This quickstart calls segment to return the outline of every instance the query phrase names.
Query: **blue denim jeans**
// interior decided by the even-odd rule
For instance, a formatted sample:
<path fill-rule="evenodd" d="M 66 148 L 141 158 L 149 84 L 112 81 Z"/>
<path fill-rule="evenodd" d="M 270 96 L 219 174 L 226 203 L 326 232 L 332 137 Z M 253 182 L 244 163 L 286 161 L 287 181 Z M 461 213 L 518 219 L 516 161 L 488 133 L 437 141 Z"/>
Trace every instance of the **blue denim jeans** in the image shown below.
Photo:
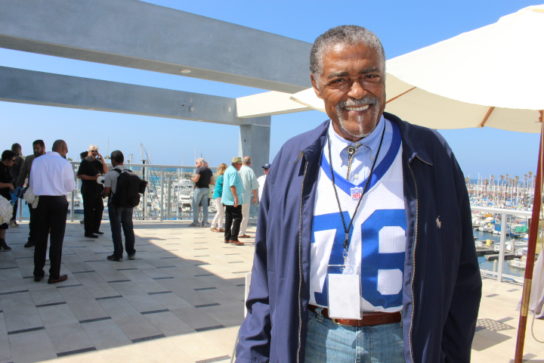
<path fill-rule="evenodd" d="M 203 217 L 202 224 L 208 223 L 208 206 L 209 192 L 209 188 L 195 188 L 193 194 L 193 202 L 192 206 L 193 210 L 193 223 L 198 224 L 198 221 L 200 208 L 202 205 L 203 213 Z"/>
<path fill-rule="evenodd" d="M 403 336 L 401 324 L 397 323 L 363 327 L 352 327 L 339 325 L 328 319 L 309 310 L 308 315 L 308 326 L 305 350 L 305 362 L 312 363 L 330 362 L 339 363 L 349 362 L 374 363 L 404 363 L 403 348 Z"/>
<path fill-rule="evenodd" d="M 125 250 L 129 256 L 134 255 L 136 251 L 134 247 L 135 243 L 135 239 L 132 220 L 133 208 L 116 207 L 109 203 L 108 208 L 114 251 L 113 255 L 116 257 L 123 257 L 123 247 L 121 230 L 122 228 L 125 238 Z"/>

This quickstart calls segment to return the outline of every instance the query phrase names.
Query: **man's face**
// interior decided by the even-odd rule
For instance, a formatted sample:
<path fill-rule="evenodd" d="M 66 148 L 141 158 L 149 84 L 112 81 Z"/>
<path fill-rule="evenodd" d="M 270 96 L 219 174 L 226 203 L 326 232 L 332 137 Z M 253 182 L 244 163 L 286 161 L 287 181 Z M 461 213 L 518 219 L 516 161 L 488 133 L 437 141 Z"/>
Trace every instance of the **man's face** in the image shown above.
<path fill-rule="evenodd" d="M 202 162 L 198 160 L 195 161 L 195 166 L 198 168 L 202 166 Z"/>
<path fill-rule="evenodd" d="M 240 170 L 243 164 L 241 163 L 235 163 L 234 166 L 237 170 Z"/>
<path fill-rule="evenodd" d="M 88 157 L 93 158 L 91 159 L 96 159 L 98 155 L 98 150 L 97 148 L 93 148 L 88 151 Z"/>
<path fill-rule="evenodd" d="M 44 154 L 45 152 L 45 147 L 39 144 L 35 144 L 37 145 L 33 145 L 33 150 L 34 156 L 38 157 L 39 156 Z"/>
<path fill-rule="evenodd" d="M 311 76 L 312 84 L 318 97 L 323 99 L 326 111 L 332 122 L 334 128 L 337 133 L 348 140 L 356 141 L 371 133 L 377 124 L 383 112 L 385 105 L 385 74 L 383 58 L 379 52 L 363 43 L 352 44 L 339 43 L 328 47 L 324 50 L 321 61 L 321 74 Z"/>

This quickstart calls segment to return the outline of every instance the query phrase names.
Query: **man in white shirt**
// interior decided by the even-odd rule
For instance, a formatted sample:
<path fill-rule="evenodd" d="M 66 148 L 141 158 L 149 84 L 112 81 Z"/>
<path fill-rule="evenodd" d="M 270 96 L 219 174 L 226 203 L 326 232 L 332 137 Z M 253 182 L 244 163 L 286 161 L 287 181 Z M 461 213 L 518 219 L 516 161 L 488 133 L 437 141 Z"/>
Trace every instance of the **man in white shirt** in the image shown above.
<path fill-rule="evenodd" d="M 257 180 L 259 187 L 258 192 L 259 202 L 261 199 L 262 195 L 267 176 L 269 172 L 270 166 L 270 165 L 271 164 L 267 163 L 262 166 L 263 172 L 264 174 L 257 178 Z"/>
<path fill-rule="evenodd" d="M 243 158 L 243 165 L 239 171 L 240 176 L 242 181 L 243 189 L 242 220 L 240 227 L 240 238 L 249 238 L 250 236 L 246 234 L 250 215 L 250 207 L 251 203 L 257 204 L 258 200 L 258 185 L 255 173 L 251 167 L 251 159 L 248 155 Z"/>
<path fill-rule="evenodd" d="M 34 259 L 34 281 L 39 282 L 44 276 L 44 268 L 47 249 L 48 236 L 51 244 L 49 249 L 50 267 L 48 283 L 52 284 L 67 280 L 67 275 L 60 275 L 62 249 L 68 206 L 66 195 L 75 189 L 74 173 L 71 165 L 66 159 L 68 148 L 65 140 L 55 140 L 51 151 L 34 160 L 30 174 L 30 185 L 35 195 L 40 197 L 36 211 L 36 232 Z"/>

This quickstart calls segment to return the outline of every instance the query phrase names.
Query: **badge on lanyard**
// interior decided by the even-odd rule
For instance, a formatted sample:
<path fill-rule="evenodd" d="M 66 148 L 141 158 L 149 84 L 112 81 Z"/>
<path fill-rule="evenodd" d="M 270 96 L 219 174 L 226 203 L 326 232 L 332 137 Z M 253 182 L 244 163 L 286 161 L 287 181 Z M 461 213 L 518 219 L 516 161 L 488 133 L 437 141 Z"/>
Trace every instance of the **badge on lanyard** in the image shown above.
<path fill-rule="evenodd" d="M 352 187 L 351 189 L 350 187 L 350 192 L 352 200 L 360 200 L 363 194 L 363 188 L 361 187 Z"/>
<path fill-rule="evenodd" d="M 348 319 L 361 319 L 361 309 L 360 276 L 354 273 L 348 274 L 336 274 L 330 273 L 328 276 L 328 303 L 329 315 L 331 318 Z"/>

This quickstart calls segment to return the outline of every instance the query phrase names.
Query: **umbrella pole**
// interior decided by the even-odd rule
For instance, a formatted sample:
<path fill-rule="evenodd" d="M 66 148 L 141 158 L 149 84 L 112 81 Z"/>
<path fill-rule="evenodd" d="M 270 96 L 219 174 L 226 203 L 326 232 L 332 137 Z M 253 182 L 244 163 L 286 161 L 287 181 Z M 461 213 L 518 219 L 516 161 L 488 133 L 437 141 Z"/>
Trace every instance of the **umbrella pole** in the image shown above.
<path fill-rule="evenodd" d="M 541 113 L 541 133 L 539 151 L 534 197 L 532 215 L 532 219 L 529 232 L 528 248 L 521 305 L 517 336 L 515 356 L 514 362 L 518 363 L 522 362 L 529 304 L 531 289 L 533 271 L 535 260 L 535 254 L 537 238 L 539 230 L 540 209 L 542 201 L 541 198 L 542 174 L 544 126 Z"/>

